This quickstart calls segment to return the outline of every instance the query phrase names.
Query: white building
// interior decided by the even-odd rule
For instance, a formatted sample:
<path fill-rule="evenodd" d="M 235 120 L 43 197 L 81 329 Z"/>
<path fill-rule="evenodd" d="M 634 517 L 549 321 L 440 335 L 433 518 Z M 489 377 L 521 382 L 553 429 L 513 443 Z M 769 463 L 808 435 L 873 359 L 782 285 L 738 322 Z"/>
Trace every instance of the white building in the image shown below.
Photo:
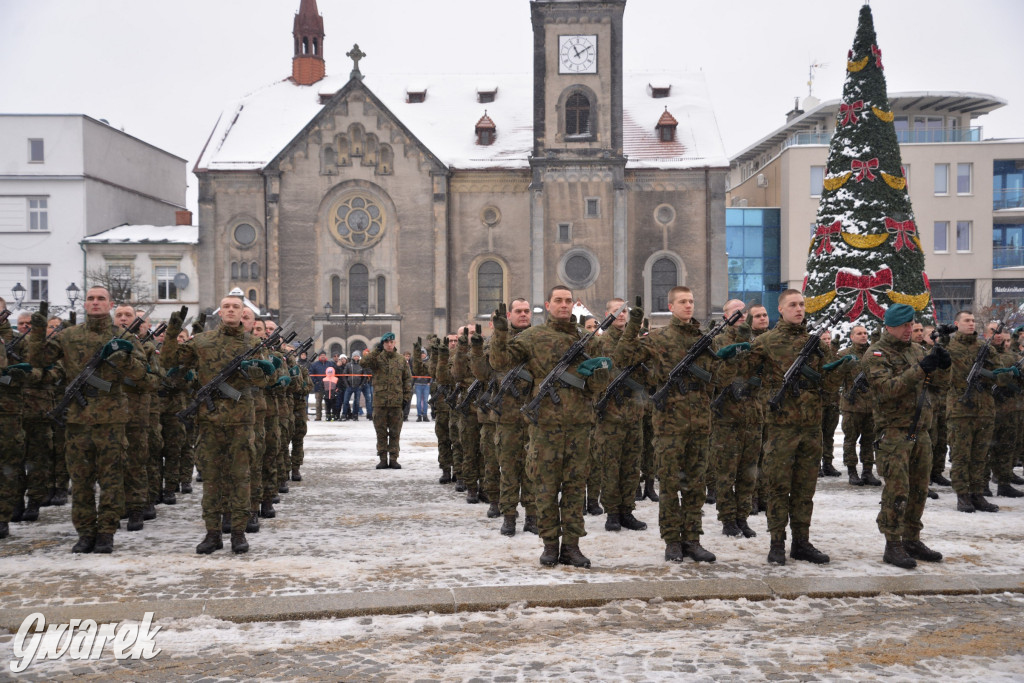
<path fill-rule="evenodd" d="M 44 298 L 60 306 L 66 305 L 64 290 L 73 283 L 84 289 L 85 260 L 82 239 L 123 223 L 165 225 L 176 223 L 176 212 L 185 209 L 186 161 L 90 117 L 77 114 L 0 114 L 0 296 L 13 301 L 12 288 L 20 283 L 25 290 L 24 307 L 33 308 Z"/>

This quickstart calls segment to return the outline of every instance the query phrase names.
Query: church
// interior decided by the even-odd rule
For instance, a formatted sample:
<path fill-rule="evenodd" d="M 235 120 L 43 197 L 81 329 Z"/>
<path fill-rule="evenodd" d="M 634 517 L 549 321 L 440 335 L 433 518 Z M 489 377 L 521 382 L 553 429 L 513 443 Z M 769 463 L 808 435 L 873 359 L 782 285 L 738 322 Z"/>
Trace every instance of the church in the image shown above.
<path fill-rule="evenodd" d="M 720 309 L 726 298 L 725 189 L 728 162 L 702 73 L 688 70 L 627 73 L 623 71 L 623 17 L 626 0 L 535 0 L 530 3 L 534 43 L 532 71 L 520 75 L 375 74 L 358 44 L 346 52 L 346 75 L 327 75 L 323 20 L 314 0 L 301 0 L 293 25 L 294 53 L 291 76 L 239 99 L 222 112 L 195 166 L 199 187 L 199 273 L 201 306 L 216 306 L 222 294 L 237 287 L 264 310 L 298 322 L 312 321 L 318 348 L 347 353 L 370 346 L 385 332 L 393 332 L 404 350 L 418 337 L 448 332 L 467 322 L 485 322 L 499 302 L 525 296 L 536 309 L 554 284 L 570 285 L 578 299 L 598 313 L 608 298 L 642 296 L 653 326 L 668 322 L 667 291 L 681 284 L 693 289 L 700 319 Z"/>

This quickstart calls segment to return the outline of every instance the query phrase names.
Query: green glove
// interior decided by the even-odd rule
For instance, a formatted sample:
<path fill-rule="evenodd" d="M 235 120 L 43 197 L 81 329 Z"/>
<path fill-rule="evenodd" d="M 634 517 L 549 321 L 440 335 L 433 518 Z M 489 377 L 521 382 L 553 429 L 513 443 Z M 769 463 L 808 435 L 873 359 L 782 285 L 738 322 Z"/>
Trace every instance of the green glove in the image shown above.
<path fill-rule="evenodd" d="M 104 346 L 100 357 L 105 360 L 115 353 L 122 351 L 126 353 L 130 353 L 134 347 L 130 341 L 123 339 L 113 339 Z"/>
<path fill-rule="evenodd" d="M 993 370 L 992 373 L 993 376 L 997 376 L 1003 374 L 1012 372 L 1016 377 L 1020 377 L 1020 371 L 1014 366 L 1009 366 L 1011 367 L 1000 368 Z"/>
<path fill-rule="evenodd" d="M 32 314 L 31 319 L 31 326 L 36 328 L 45 329 L 47 324 L 48 312 L 48 302 L 44 301 L 41 301 L 38 311 Z"/>
<path fill-rule="evenodd" d="M 638 296 L 636 300 L 636 304 L 630 309 L 629 316 L 629 322 L 634 324 L 639 327 L 643 321 L 645 315 L 641 305 L 642 299 Z"/>
<path fill-rule="evenodd" d="M 602 369 L 606 369 L 610 370 L 612 367 L 612 360 L 608 357 L 595 357 L 586 360 L 579 365 L 577 371 L 581 376 L 588 377 L 592 376 L 595 370 Z"/>
<path fill-rule="evenodd" d="M 170 314 L 166 330 L 168 335 L 176 337 L 179 332 L 181 331 L 183 323 L 183 319 L 179 312 L 175 311 Z"/>
<path fill-rule="evenodd" d="M 470 341 L 473 346 L 483 346 L 483 338 L 480 333 L 481 331 L 479 325 L 476 325 L 473 333 L 470 338 Z"/>
<path fill-rule="evenodd" d="M 196 380 L 196 375 L 194 371 L 190 369 L 185 374 L 185 380 L 187 383 L 191 383 Z"/>
<path fill-rule="evenodd" d="M 858 360 L 856 356 L 852 354 L 848 354 L 837 360 L 824 365 L 822 370 L 830 371 L 838 367 L 847 362 L 854 362 Z"/>
<path fill-rule="evenodd" d="M 17 363 L 19 364 L 10 365 L 3 369 L 3 374 L 9 374 L 16 377 L 23 376 L 32 371 L 32 366 L 28 363 Z"/>
<path fill-rule="evenodd" d="M 257 367 L 262 370 L 263 373 L 268 376 L 273 374 L 276 368 L 274 363 L 260 359 L 254 359 L 250 360 L 243 360 L 241 363 L 241 367 L 246 370 L 252 367 Z"/>
<path fill-rule="evenodd" d="M 738 351 L 748 351 L 752 346 L 747 342 L 742 342 L 725 346 L 714 354 L 720 359 L 729 359 L 735 356 Z"/>
<path fill-rule="evenodd" d="M 505 303 L 499 303 L 498 309 L 492 314 L 492 324 L 495 330 L 507 331 L 508 329 L 507 309 Z"/>

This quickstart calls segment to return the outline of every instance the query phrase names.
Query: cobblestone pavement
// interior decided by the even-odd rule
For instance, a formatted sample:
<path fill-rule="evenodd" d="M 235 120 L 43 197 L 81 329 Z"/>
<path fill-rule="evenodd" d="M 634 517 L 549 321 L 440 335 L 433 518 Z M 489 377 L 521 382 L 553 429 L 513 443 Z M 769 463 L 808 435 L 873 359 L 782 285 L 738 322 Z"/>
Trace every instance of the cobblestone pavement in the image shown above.
<path fill-rule="evenodd" d="M 884 596 L 858 599 L 815 599 L 678 603 L 629 601 L 612 603 L 600 608 L 564 609 L 511 607 L 498 612 L 452 615 L 421 614 L 270 624 L 231 624 L 206 617 L 166 623 L 155 642 L 164 650 L 151 661 L 46 662 L 33 664 L 23 676 L 26 681 L 73 677 L 77 680 L 298 680 L 405 681 L 458 680 L 503 682 L 535 680 L 745 680 L 1020 680 L 1024 674 L 1024 632 L 1020 618 L 1024 604 L 1022 596 L 1004 594 L 983 596 L 915 597 Z M 6 649 L 12 636 L 3 636 L 0 646 Z"/>

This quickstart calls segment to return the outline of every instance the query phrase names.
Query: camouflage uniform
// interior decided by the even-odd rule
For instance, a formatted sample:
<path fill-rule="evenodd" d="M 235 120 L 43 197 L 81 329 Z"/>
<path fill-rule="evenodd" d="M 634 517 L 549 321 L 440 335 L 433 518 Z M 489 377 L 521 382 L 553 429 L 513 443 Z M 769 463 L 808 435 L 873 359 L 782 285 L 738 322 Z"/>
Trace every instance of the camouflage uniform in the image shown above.
<path fill-rule="evenodd" d="M 500 475 L 495 443 L 495 427 L 498 415 L 488 409 L 476 407 L 476 416 L 480 431 L 480 459 L 482 468 L 481 490 L 487 502 L 498 505 L 500 496 Z M 496 391 L 495 379 L 496 375 L 487 359 L 489 355 L 484 350 L 490 345 L 490 338 L 481 344 L 471 344 L 471 351 L 469 359 L 469 368 L 474 379 L 481 381 L 483 388 L 475 402 L 489 401 L 493 391 Z"/>
<path fill-rule="evenodd" d="M 289 451 L 294 431 L 294 416 L 291 384 L 293 380 L 290 371 L 292 367 L 282 351 L 274 351 L 273 355 L 277 356 L 281 362 L 281 370 L 286 380 L 277 385 L 278 397 L 277 403 L 280 432 L 278 451 L 274 460 L 274 464 L 276 479 L 276 486 L 279 493 L 286 493 L 288 489 L 287 482 L 289 478 Z"/>
<path fill-rule="evenodd" d="M 1018 420 L 1022 394 L 1022 383 L 1019 378 L 999 384 L 993 392 L 995 400 L 995 414 L 992 445 L 989 450 L 985 474 L 987 483 L 989 477 L 1000 485 L 1012 485 L 1012 476 L 1013 460 L 1019 449 Z M 1012 366 L 1018 359 L 1013 353 L 1003 351 L 993 354 L 996 365 L 1002 367 Z"/>
<path fill-rule="evenodd" d="M 928 427 L 932 451 L 930 480 L 942 475 L 945 469 L 947 452 L 946 407 L 946 397 L 949 390 L 950 380 L 950 369 L 936 371 L 932 373 L 932 381 L 928 384 L 929 400 L 933 406 L 932 419 Z M 922 349 L 927 353 L 931 350 L 927 344 L 921 343 Z"/>
<path fill-rule="evenodd" d="M 125 377 L 123 390 L 131 404 L 131 417 L 125 429 L 129 445 L 124 474 L 124 482 L 126 511 L 142 511 L 151 504 L 150 494 L 153 487 L 150 483 L 150 428 L 151 404 L 154 396 L 148 376 L 142 382 Z M 150 355 L 154 350 L 141 344 L 135 337 L 132 341 L 139 355 L 146 358 L 146 363 L 155 362 Z"/>
<path fill-rule="evenodd" d="M 54 423 L 47 415 L 55 406 L 55 385 L 64 379 L 63 368 L 57 363 L 45 369 L 35 368 L 21 380 L 22 426 L 25 435 L 24 444 L 23 465 L 18 474 L 18 487 L 26 495 L 30 505 L 40 506 L 50 497 L 54 484 L 53 474 L 54 460 L 53 429 Z M 15 347 L 15 351 L 23 360 L 28 358 L 28 336 L 21 339 Z"/>
<path fill-rule="evenodd" d="M 19 481 L 23 474 L 23 461 L 25 445 L 25 434 L 22 427 L 22 419 L 23 402 L 20 395 L 20 391 L 26 376 L 25 371 L 15 370 L 8 374 L 6 353 L 0 345 L 0 432 L 3 436 L 0 440 L 0 530 L 0 539 L 8 534 L 8 525 L 16 509 L 20 509 L 24 503 L 22 488 Z M 10 325 L 5 320 L 0 326 L 0 334 L 10 335 Z M 5 336 L 0 341 L 7 341 Z"/>
<path fill-rule="evenodd" d="M 993 438 L 995 414 L 995 405 L 991 390 L 995 382 L 990 372 L 999 367 L 995 359 L 994 349 L 990 351 L 984 364 L 985 377 L 980 380 L 969 401 L 960 401 L 966 390 L 966 379 L 975 361 L 981 343 L 976 333 L 968 334 L 958 331 L 952 338 L 948 347 L 952 360 L 950 388 L 947 397 L 947 425 L 952 464 L 951 477 L 954 492 L 958 495 L 982 494 L 986 484 L 986 465 L 988 452 Z"/>
<path fill-rule="evenodd" d="M 824 466 L 827 462 L 830 466 L 834 458 L 835 433 L 839 423 L 841 413 L 840 406 L 840 398 L 837 386 L 836 390 L 828 391 L 823 391 L 822 398 L 823 402 L 822 417 L 822 454 L 821 465 Z"/>
<path fill-rule="evenodd" d="M 860 445 L 860 461 L 865 472 L 871 473 L 875 462 L 874 451 L 875 431 L 872 416 L 872 397 L 866 392 L 856 392 L 854 400 L 850 401 L 848 397 L 857 375 L 865 370 L 861 366 L 856 373 L 849 373 L 841 392 L 841 406 L 844 437 L 843 452 L 843 463 L 848 468 L 856 468 L 858 464 L 857 446 L 858 438 Z M 850 354 L 856 355 L 861 361 L 870 344 L 853 344 L 838 352 L 840 357 Z M 826 452 L 822 460 L 831 460 Z"/>
<path fill-rule="evenodd" d="M 157 392 L 157 400 L 160 406 L 160 421 L 163 447 L 161 452 L 162 466 L 162 476 L 165 492 L 174 492 L 180 489 L 182 464 L 186 443 L 186 432 L 184 424 L 177 418 L 177 413 L 185 409 L 187 405 L 185 391 L 186 384 L 185 373 L 178 368 L 168 368 Z M 187 482 L 191 484 L 191 471 Z"/>
<path fill-rule="evenodd" d="M 386 462 L 391 466 L 397 464 L 400 450 L 399 442 L 404 414 L 403 407 L 412 398 L 412 374 L 408 363 L 400 352 L 381 349 L 368 352 L 362 356 L 362 366 L 372 373 L 373 397 L 373 421 L 377 437 L 377 453 L 381 463 Z"/>
<path fill-rule="evenodd" d="M 458 427 L 458 437 L 461 448 L 461 460 L 459 464 L 460 479 L 468 489 L 467 500 L 475 496 L 483 475 L 480 451 L 480 428 L 475 410 L 471 408 L 465 413 L 452 409 L 452 415 L 456 420 Z M 449 360 L 449 372 L 454 384 L 462 389 L 456 407 L 461 403 L 473 381 L 468 364 L 468 341 L 464 343 L 461 338 Z"/>
<path fill-rule="evenodd" d="M 447 366 L 448 348 L 439 341 L 439 345 L 434 347 L 434 353 L 428 358 L 429 370 L 428 374 L 433 378 L 431 389 L 431 398 L 434 423 L 434 429 L 438 442 L 438 465 L 445 475 L 441 479 L 455 480 L 452 475 L 453 461 L 453 445 L 449 428 L 450 420 L 450 409 L 445 400 L 445 396 L 441 389 L 443 385 L 441 374 L 447 375 Z"/>
<path fill-rule="evenodd" d="M 300 469 L 304 461 L 304 438 L 307 432 L 308 414 L 308 398 L 312 388 L 312 383 L 307 366 L 296 359 L 298 374 L 293 377 L 295 388 L 293 399 L 293 417 L 294 427 L 292 441 L 290 468 L 293 480 L 301 480 Z"/>

